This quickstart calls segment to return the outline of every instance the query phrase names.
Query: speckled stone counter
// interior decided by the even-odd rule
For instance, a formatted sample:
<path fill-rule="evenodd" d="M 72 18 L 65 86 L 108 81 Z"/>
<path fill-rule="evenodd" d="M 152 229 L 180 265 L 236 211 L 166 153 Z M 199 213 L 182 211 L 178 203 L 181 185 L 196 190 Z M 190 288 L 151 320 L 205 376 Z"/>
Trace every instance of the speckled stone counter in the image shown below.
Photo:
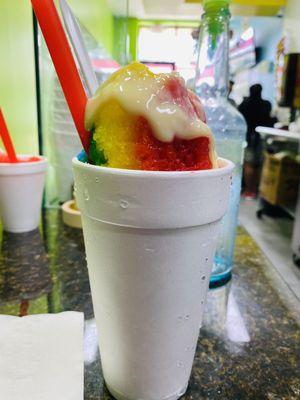
<path fill-rule="evenodd" d="M 251 237 L 243 229 L 239 229 L 236 250 L 236 262 L 232 282 L 225 287 L 209 291 L 207 308 L 200 336 L 188 391 L 182 398 L 186 400 L 208 399 L 241 400 L 293 400 L 300 399 L 300 331 L 293 314 L 282 300 L 284 293 L 279 296 L 277 288 L 266 272 L 267 261 Z M 85 400 L 112 399 L 103 382 L 97 343 L 97 333 L 94 319 L 81 230 L 70 228 L 63 225 L 59 211 L 51 210 L 44 213 L 41 229 L 25 234 L 11 234 L 0 231 L 1 252 L 0 257 L 0 314 L 22 315 L 70 310 L 84 311 L 85 316 Z"/>

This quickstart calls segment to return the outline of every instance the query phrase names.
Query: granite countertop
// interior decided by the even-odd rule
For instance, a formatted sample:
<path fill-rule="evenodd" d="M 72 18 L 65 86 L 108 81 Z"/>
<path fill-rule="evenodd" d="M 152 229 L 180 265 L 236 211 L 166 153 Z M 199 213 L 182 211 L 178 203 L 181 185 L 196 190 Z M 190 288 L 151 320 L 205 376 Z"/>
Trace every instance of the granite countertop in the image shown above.
<path fill-rule="evenodd" d="M 200 336 L 188 391 L 182 398 L 186 400 L 208 399 L 243 400 L 295 400 L 300 398 L 300 331 L 297 323 L 298 311 L 292 310 L 285 301 L 286 293 L 276 287 L 276 280 L 272 279 L 268 262 L 248 233 L 240 227 L 238 233 L 236 251 L 236 263 L 231 283 L 222 288 L 211 290 L 208 295 L 208 304 Z M 85 315 L 85 400 L 103 400 L 112 398 L 105 387 L 102 376 L 97 341 L 97 333 L 94 319 L 81 230 L 63 226 L 59 210 L 49 210 L 44 212 L 40 230 L 22 234 L 14 234 L 0 231 L 1 252 L 0 257 L 0 314 L 22 315 L 70 310 L 83 311 Z"/>

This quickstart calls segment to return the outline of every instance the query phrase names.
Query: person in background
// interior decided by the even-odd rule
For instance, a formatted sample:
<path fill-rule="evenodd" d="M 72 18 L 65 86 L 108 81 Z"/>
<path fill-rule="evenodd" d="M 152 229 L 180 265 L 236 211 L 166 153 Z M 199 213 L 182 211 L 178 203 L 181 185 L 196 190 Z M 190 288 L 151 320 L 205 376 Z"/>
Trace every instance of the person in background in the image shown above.
<path fill-rule="evenodd" d="M 262 86 L 259 84 L 255 84 L 250 87 L 250 96 L 245 98 L 239 106 L 238 109 L 243 115 L 246 121 L 248 129 L 247 130 L 247 146 L 245 151 L 243 184 L 244 182 L 243 193 L 244 196 L 250 198 L 255 198 L 257 195 L 261 169 L 263 158 L 263 152 L 261 139 L 259 134 L 254 130 L 258 126 L 265 126 L 272 127 L 276 121 L 276 119 L 271 117 L 271 111 L 272 107 L 269 101 L 262 99 Z"/>
<path fill-rule="evenodd" d="M 228 100 L 232 106 L 235 106 L 233 107 L 237 108 L 237 104 L 236 104 L 235 100 L 230 97 L 231 93 L 232 93 L 233 87 L 235 83 L 233 80 L 229 80 L 228 93 Z"/>
<path fill-rule="evenodd" d="M 255 84 L 250 87 L 250 96 L 245 98 L 239 106 L 238 109 L 243 115 L 247 123 L 248 128 L 247 135 L 247 142 L 250 146 L 255 142 L 255 138 L 256 134 L 255 129 L 258 126 L 273 126 L 274 122 L 271 116 L 271 109 L 272 107 L 270 102 L 266 100 L 262 99 L 261 95 L 262 91 L 262 86 L 259 84 Z"/>

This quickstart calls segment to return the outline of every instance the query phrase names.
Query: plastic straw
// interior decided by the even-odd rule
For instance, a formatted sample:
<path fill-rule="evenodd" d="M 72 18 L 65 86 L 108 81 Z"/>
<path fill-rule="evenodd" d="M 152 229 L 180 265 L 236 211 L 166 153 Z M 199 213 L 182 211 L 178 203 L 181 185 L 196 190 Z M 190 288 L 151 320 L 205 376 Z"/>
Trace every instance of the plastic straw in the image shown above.
<path fill-rule="evenodd" d="M 89 132 L 86 131 L 84 125 L 84 114 L 87 101 L 87 97 L 82 83 L 65 33 L 61 22 L 53 1 L 51 0 L 31 0 L 33 8 L 41 29 L 63 90 L 67 102 L 80 138 L 84 149 L 88 155 L 90 137 Z"/>
<path fill-rule="evenodd" d="M 76 55 L 76 58 L 80 66 L 81 71 L 88 94 L 89 97 L 93 96 L 98 88 L 99 85 L 88 54 L 83 38 L 80 27 L 73 13 L 66 0 L 59 0 L 62 14 L 65 24 L 66 29 L 71 43 Z"/>

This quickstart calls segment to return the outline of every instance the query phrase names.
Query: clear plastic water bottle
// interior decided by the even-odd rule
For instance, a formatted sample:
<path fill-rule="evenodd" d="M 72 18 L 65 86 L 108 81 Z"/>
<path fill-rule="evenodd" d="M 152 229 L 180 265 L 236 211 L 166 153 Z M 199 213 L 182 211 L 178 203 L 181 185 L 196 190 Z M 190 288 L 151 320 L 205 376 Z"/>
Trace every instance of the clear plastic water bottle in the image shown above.
<path fill-rule="evenodd" d="M 223 220 L 217 248 L 213 270 L 209 287 L 215 287 L 224 284 L 230 280 L 233 261 L 233 257 L 239 206 L 242 174 L 243 152 L 247 128 L 244 118 L 228 100 L 229 66 L 228 68 L 229 28 L 230 13 L 229 8 L 229 0 L 203 0 L 204 13 L 202 17 L 199 41 L 199 49 L 195 82 L 195 91 L 201 99 L 206 112 L 207 122 L 214 134 L 218 156 L 229 159 L 235 163 L 235 167 L 233 175 L 229 209 Z"/>

